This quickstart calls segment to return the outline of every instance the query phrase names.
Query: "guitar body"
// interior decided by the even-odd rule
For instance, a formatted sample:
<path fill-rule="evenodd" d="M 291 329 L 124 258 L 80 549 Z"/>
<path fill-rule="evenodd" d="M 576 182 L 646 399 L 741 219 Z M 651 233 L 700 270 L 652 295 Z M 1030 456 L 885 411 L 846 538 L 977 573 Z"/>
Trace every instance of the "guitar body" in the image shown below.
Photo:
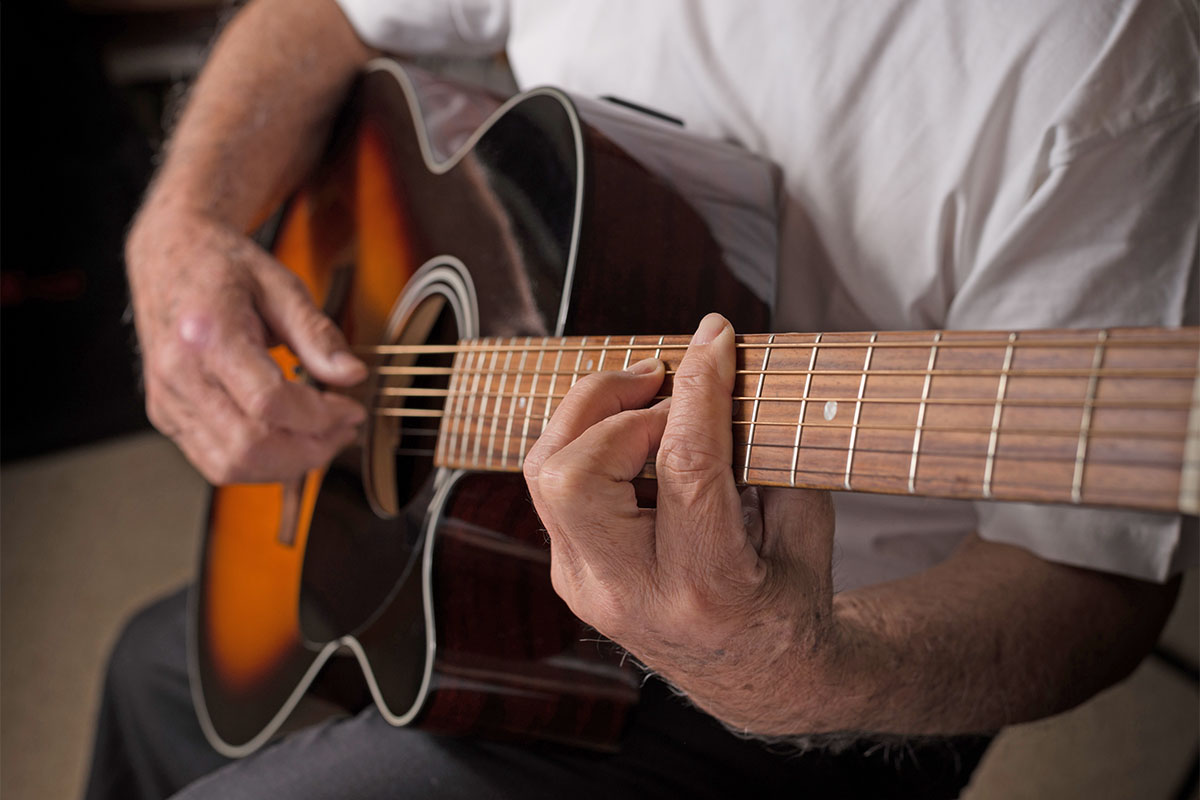
<path fill-rule="evenodd" d="M 203 729 L 215 748 L 234 757 L 252 752 L 274 735 L 315 680 L 326 695 L 352 709 L 372 699 L 389 721 L 441 732 L 543 738 L 597 747 L 613 747 L 636 695 L 638 677 L 615 650 L 571 614 L 549 585 L 549 549 L 520 476 L 434 468 L 432 454 L 448 355 L 383 356 L 361 399 L 370 409 L 395 408 L 402 390 L 407 417 L 373 415 L 359 443 L 296 484 L 231 486 L 214 489 L 192 608 L 190 663 L 194 701 Z M 505 103 L 381 61 L 365 75 L 347 107 L 321 167 L 286 206 L 272 247 L 277 258 L 297 274 L 355 345 L 449 343 L 474 337 L 558 337 L 607 330 L 615 335 L 690 330 L 707 311 L 720 310 L 741 330 L 766 328 L 766 307 L 728 271 L 729 247 L 717 244 L 693 207 L 607 136 L 585 122 L 582 106 L 556 90 L 535 90 Z M 282 350 L 275 354 L 283 370 L 296 370 L 295 359 Z M 388 375 L 389 365 L 428 375 Z"/>

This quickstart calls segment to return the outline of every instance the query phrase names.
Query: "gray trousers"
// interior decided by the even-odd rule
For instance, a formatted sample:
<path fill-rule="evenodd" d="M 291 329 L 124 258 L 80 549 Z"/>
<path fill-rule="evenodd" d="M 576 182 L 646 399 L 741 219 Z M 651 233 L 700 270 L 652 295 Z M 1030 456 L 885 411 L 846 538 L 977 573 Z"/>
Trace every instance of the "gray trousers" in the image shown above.
<path fill-rule="evenodd" d="M 837 754 L 812 749 L 801 754 L 738 738 L 653 680 L 647 684 L 619 754 L 596 754 L 553 745 L 515 745 L 428 734 L 418 730 L 392 727 L 372 708 L 290 734 L 243 760 L 229 761 L 208 747 L 192 709 L 185 666 L 186 591 L 180 591 L 144 609 L 126 625 L 111 656 L 99 716 L 86 800 L 153 798 L 288 798 L 292 800 L 403 798 L 564 798 L 586 800 L 590 798 L 867 797 L 956 798 L 987 747 L 988 737 L 957 737 L 914 748 L 882 748 L 866 743 Z"/>

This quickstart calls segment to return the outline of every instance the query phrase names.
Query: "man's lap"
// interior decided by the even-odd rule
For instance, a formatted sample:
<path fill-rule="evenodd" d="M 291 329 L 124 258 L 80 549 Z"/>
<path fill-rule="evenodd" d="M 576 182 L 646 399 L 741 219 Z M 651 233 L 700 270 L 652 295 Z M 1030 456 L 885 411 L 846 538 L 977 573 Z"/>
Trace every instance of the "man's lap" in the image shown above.
<path fill-rule="evenodd" d="M 878 748 L 859 747 L 842 754 L 773 752 L 762 744 L 734 736 L 653 679 L 648 682 L 618 754 L 597 754 L 554 745 L 520 745 L 434 735 L 414 729 L 392 727 L 371 707 L 351 717 L 332 719 L 287 735 L 250 757 L 225 764 L 198 736 L 194 716 L 183 725 L 179 709 L 186 704 L 185 597 L 181 591 L 142 611 L 127 628 L 111 664 L 108 692 L 159 694 L 138 706 L 164 709 L 165 717 L 154 725 L 156 736 L 176 737 L 179 742 L 155 742 L 155 757 L 180 759 L 171 769 L 188 778 L 217 767 L 176 795 L 184 800 L 255 798 L 273 796 L 306 799 L 440 797 L 450 798 L 611 797 L 614 791 L 626 797 L 726 797 L 751 791 L 757 796 L 793 796 L 799 791 L 810 797 L 897 796 L 955 796 L 984 750 L 985 739 L 962 740 L 921 750 L 918 769 L 911 758 L 892 761 Z"/>

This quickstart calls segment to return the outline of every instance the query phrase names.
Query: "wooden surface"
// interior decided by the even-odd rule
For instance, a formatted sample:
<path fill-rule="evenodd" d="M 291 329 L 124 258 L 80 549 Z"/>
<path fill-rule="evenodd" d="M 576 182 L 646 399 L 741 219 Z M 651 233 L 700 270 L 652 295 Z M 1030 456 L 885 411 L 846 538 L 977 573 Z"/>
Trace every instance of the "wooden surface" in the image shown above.
<path fill-rule="evenodd" d="M 1187 440 L 1196 438 L 1195 422 L 1200 329 L 1127 328 L 1110 330 L 990 332 L 948 331 L 754 335 L 739 336 L 733 410 L 734 474 L 743 483 L 958 498 L 1057 502 L 1170 511 L 1180 509 Z M 462 469 L 515 471 L 569 388 L 590 372 L 617 370 L 646 357 L 660 357 L 668 368 L 662 396 L 671 394 L 671 381 L 688 339 L 681 336 L 595 336 L 551 339 L 514 338 L 463 343 L 457 348 L 444 409 L 439 414 L 438 463 Z M 405 415 L 402 393 L 379 399 L 379 414 Z"/>

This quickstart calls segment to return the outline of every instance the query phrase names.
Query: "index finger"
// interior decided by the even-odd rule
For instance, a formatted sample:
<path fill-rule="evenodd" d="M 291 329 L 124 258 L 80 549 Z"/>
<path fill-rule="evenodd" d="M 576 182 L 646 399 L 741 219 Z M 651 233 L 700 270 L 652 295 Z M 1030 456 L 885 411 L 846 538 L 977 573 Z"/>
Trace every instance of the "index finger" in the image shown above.
<path fill-rule="evenodd" d="M 266 349 L 260 321 L 248 310 L 245 319 L 239 321 L 235 312 L 228 308 L 215 314 L 185 316 L 179 323 L 179 334 L 188 346 L 197 351 L 209 379 L 224 389 L 247 417 L 265 424 L 269 427 L 307 435 L 320 435 L 327 431 L 360 423 L 365 413 L 359 404 L 347 397 L 321 392 L 313 386 L 286 379 L 280 365 L 271 358 Z"/>

